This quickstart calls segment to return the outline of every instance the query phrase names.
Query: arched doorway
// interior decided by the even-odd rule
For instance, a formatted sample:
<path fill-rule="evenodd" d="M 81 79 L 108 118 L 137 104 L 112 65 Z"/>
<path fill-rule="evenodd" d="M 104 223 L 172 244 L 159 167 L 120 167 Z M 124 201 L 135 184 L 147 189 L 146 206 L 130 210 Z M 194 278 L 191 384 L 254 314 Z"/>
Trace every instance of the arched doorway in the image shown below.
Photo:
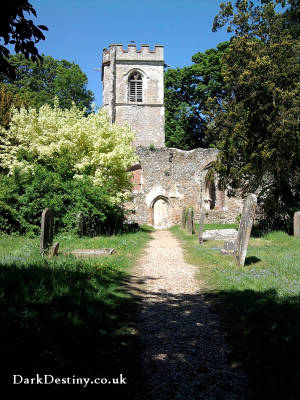
<path fill-rule="evenodd" d="M 169 226 L 169 222 L 168 203 L 167 198 L 162 196 L 158 196 L 153 202 L 153 224 L 156 229 L 163 229 L 168 227 Z"/>
<path fill-rule="evenodd" d="M 217 210 L 219 211 L 224 209 L 225 205 L 225 192 L 221 190 L 218 189 L 218 178 L 214 176 L 214 174 L 211 169 L 209 169 L 206 175 L 204 185 L 204 198 L 203 196 L 204 208 L 206 210 Z"/>
<path fill-rule="evenodd" d="M 211 178 L 205 180 L 205 194 L 204 199 L 205 209 L 214 209 L 216 204 L 216 189 L 215 182 L 214 180 L 210 180 Z"/>

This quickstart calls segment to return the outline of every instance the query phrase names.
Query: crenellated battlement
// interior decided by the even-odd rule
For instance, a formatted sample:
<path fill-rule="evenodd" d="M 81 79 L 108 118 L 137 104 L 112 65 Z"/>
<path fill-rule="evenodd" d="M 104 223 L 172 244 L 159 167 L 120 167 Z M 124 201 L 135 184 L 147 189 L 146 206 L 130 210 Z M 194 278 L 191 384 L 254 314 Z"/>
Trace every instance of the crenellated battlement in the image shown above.
<path fill-rule="evenodd" d="M 137 48 L 136 44 L 128 44 L 126 49 L 122 44 L 115 43 L 117 44 L 112 44 L 107 48 L 103 48 L 103 62 L 107 62 L 110 61 L 112 51 L 114 51 L 116 55 L 116 61 L 132 61 L 136 60 L 151 61 L 157 61 L 164 62 L 164 45 L 155 45 L 153 51 L 148 44 L 141 44 L 140 49 Z"/>

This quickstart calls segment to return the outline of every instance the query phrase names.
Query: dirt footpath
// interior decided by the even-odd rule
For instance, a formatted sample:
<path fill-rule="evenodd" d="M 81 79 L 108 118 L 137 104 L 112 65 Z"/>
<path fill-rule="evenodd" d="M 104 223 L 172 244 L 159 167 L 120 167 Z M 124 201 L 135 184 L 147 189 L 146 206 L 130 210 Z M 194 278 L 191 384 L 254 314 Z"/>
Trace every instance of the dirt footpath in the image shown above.
<path fill-rule="evenodd" d="M 146 383 L 146 387 L 142 389 L 141 398 L 148 400 L 178 399 L 187 400 L 201 399 L 206 400 L 244 400 L 247 384 L 247 379 L 232 368 L 227 361 L 228 348 L 225 341 L 224 335 L 220 328 L 217 316 L 213 314 L 201 290 L 203 283 L 196 278 L 197 267 L 185 263 L 182 250 L 178 241 L 169 231 L 157 231 L 152 234 L 152 238 L 134 271 L 131 285 L 135 292 L 140 298 L 141 306 L 138 321 L 138 332 L 141 338 L 143 351 L 142 358 L 142 374 Z"/>

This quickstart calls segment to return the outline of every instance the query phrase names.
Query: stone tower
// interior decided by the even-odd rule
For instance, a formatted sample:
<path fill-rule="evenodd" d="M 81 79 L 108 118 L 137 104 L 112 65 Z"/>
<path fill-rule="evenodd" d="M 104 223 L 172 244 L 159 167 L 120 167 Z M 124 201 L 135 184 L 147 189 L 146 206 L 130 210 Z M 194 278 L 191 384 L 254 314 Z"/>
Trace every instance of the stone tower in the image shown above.
<path fill-rule="evenodd" d="M 136 133 L 135 145 L 138 146 L 148 147 L 152 145 L 156 148 L 160 148 L 165 146 L 164 116 L 164 86 L 163 81 L 164 59 L 164 48 L 160 45 L 155 45 L 154 50 L 150 50 L 149 45 L 142 45 L 140 50 L 137 49 L 135 44 L 129 44 L 126 51 L 121 44 L 112 44 L 103 50 L 102 70 L 103 92 L 103 108 L 107 109 L 112 122 L 116 122 L 121 125 L 126 122 L 129 124 Z"/>

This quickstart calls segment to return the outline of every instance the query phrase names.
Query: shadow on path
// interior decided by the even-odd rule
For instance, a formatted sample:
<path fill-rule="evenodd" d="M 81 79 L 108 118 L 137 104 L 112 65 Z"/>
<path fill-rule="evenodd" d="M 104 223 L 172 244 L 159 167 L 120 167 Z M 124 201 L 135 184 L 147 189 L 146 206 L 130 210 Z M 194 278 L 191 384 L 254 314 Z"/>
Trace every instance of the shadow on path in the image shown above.
<path fill-rule="evenodd" d="M 173 294 L 163 290 L 157 291 L 145 290 L 147 281 L 156 278 L 135 276 L 130 279 L 123 274 L 98 276 L 79 271 L 58 270 L 54 273 L 64 274 L 63 286 L 58 289 L 53 270 L 37 266 L 22 268 L 17 265 L 0 266 L 1 297 L 0 310 L 0 325 L 1 386 L 10 396 L 34 399 L 64 399 L 71 396 L 82 399 L 108 399 L 113 396 L 120 396 L 124 399 L 167 400 L 183 399 L 194 400 L 240 400 L 249 398 L 254 400 L 298 400 L 298 351 L 299 347 L 298 312 L 299 306 L 297 297 L 281 303 L 275 292 L 232 291 L 207 294 Z M 12 385 L 12 374 L 18 374 L 28 378 L 35 377 L 37 373 L 62 377 L 117 378 L 121 373 L 126 379 L 126 385 L 90 385 L 85 388 L 79 385 Z M 247 381 L 242 372 L 249 376 L 255 392 L 248 396 Z M 216 314 L 211 311 L 211 304 L 214 311 L 223 316 L 222 330 Z M 94 288 L 97 280 L 102 289 L 98 291 Z M 101 297 L 101 290 L 107 294 Z"/>
<path fill-rule="evenodd" d="M 149 278 L 147 276 L 142 279 L 138 276 L 132 278 L 132 289 L 141 302 L 141 312 L 137 324 L 142 350 L 142 372 L 145 380 L 143 393 L 136 399 L 169 399 L 230 400 L 237 399 L 242 400 L 248 398 L 247 380 L 242 373 L 229 365 L 227 361 L 228 351 L 224 338 L 224 334 L 220 329 L 218 318 L 212 312 L 204 294 L 178 294 L 170 293 L 165 290 L 155 291 L 143 290 L 144 286 Z"/>

